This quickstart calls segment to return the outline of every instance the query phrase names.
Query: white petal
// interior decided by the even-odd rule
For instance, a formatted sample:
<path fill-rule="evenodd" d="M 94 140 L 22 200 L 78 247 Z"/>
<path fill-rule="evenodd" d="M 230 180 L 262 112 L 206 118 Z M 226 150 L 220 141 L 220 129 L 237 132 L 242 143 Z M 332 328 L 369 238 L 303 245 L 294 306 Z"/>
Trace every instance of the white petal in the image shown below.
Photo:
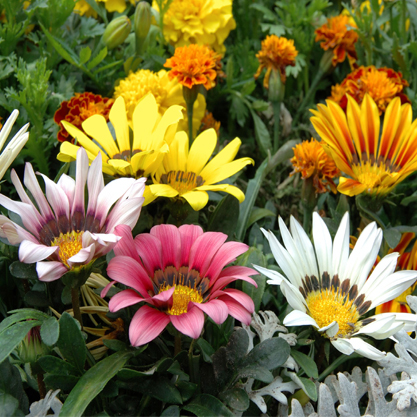
<path fill-rule="evenodd" d="M 256 265 L 252 265 L 257 271 L 271 279 L 268 281 L 268 284 L 276 285 L 280 285 L 282 281 L 286 279 L 285 277 L 276 271 L 272 270 Z"/>
<path fill-rule="evenodd" d="M 57 246 L 46 246 L 41 244 L 37 244 L 33 242 L 28 240 L 24 240 L 20 245 L 19 250 L 19 258 L 20 262 L 29 263 L 34 263 L 43 260 L 47 258 L 51 255 L 56 252 L 59 247 Z"/>
<path fill-rule="evenodd" d="M 1 129 L 0 134 L 0 150 L 2 149 L 6 141 L 15 122 L 19 114 L 19 112 L 16 108 L 10 115 L 5 123 Z"/>
<path fill-rule="evenodd" d="M 379 360 L 385 357 L 386 353 L 380 351 L 360 338 L 353 337 L 349 339 L 337 339 L 337 341 L 342 340 L 350 344 L 352 349 L 357 353 L 372 360 Z M 332 340 L 332 344 L 334 345 L 340 350 L 333 341 Z"/>
<path fill-rule="evenodd" d="M 311 325 L 318 328 L 319 327 L 316 322 L 312 317 L 301 311 L 297 310 L 294 310 L 288 314 L 285 318 L 283 322 L 283 323 L 286 327 L 290 326 Z"/>
<path fill-rule="evenodd" d="M 75 188 L 75 180 L 64 173 L 60 178 L 57 184 L 63 190 L 67 197 L 69 202 L 70 207 L 72 207 L 74 198 Z"/>
<path fill-rule="evenodd" d="M 56 183 L 52 181 L 44 174 L 40 174 L 44 178 L 45 184 L 45 191 L 47 198 L 53 209 L 58 220 L 60 216 L 66 216 L 69 220 L 69 208 L 70 210 L 68 198 L 64 191 Z"/>
<path fill-rule="evenodd" d="M 73 202 L 71 210 L 71 214 L 73 217 L 76 212 L 81 212 L 84 218 L 85 212 L 85 202 L 84 204 L 85 196 L 84 192 L 88 173 L 89 162 L 87 154 L 85 150 L 81 147 L 77 152 L 76 159 L 76 174 L 74 194 Z"/>
<path fill-rule="evenodd" d="M 338 333 L 339 327 L 338 323 L 335 321 L 332 322 L 332 323 L 324 327 L 318 329 L 319 332 L 324 332 L 324 330 L 329 337 L 333 337 Z"/>
<path fill-rule="evenodd" d="M 91 164 L 88 174 L 87 182 L 88 194 L 88 200 L 87 215 L 95 216 L 96 207 L 99 194 L 103 190 L 104 186 L 104 181 L 102 171 L 102 159 L 100 151 L 98 155 Z"/>
<path fill-rule="evenodd" d="M 376 333 L 382 333 L 391 327 L 392 324 L 396 319 L 394 314 L 390 314 L 385 316 L 379 315 L 373 316 L 374 321 L 364 326 L 357 332 L 355 332 L 355 335 L 360 334 L 367 334 L 372 336 Z"/>
<path fill-rule="evenodd" d="M 346 355 L 351 355 L 354 351 L 353 347 L 349 341 L 349 339 L 337 338 L 339 339 L 333 340 L 331 341 L 332 345 L 338 350 L 342 353 Z"/>
<path fill-rule="evenodd" d="M 333 268 L 333 274 L 338 274 L 342 283 L 346 278 L 350 278 L 345 275 L 346 266 L 349 256 L 349 241 L 350 237 L 349 228 L 349 214 L 350 213 L 346 212 L 342 219 L 334 239 L 333 246 L 332 262 Z"/>
<path fill-rule="evenodd" d="M 45 262 L 37 262 L 36 266 L 36 270 L 38 275 L 39 280 L 44 282 L 48 282 L 56 280 L 62 277 L 68 270 L 65 265 L 60 262 L 54 261 L 49 261 Z"/>
<path fill-rule="evenodd" d="M 328 272 L 331 278 L 333 276 L 332 265 L 332 257 L 333 249 L 332 240 L 329 232 L 327 227 L 322 219 L 318 213 L 314 212 L 313 215 L 313 228 L 312 228 L 315 250 L 319 267 L 320 278 L 324 272 Z"/>
<path fill-rule="evenodd" d="M 306 303 L 304 298 L 298 289 L 287 280 L 282 280 L 280 287 L 283 294 L 286 298 L 291 307 L 297 310 L 304 312 L 306 311 Z"/>

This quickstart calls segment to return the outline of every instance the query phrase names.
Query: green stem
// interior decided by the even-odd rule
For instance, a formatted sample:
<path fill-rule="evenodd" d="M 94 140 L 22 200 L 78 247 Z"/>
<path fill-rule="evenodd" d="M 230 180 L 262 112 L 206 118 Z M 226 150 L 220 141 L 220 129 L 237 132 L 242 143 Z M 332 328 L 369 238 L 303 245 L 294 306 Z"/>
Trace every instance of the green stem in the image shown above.
<path fill-rule="evenodd" d="M 78 320 L 82 329 L 83 325 L 82 318 L 80 309 L 79 296 L 79 289 L 77 288 L 71 288 L 71 296 L 74 318 Z"/>
<path fill-rule="evenodd" d="M 302 194 L 302 203 L 304 211 L 303 216 L 303 227 L 306 233 L 309 233 L 311 225 L 312 215 L 314 209 L 317 201 L 316 192 L 313 181 L 313 177 L 309 177 L 303 181 Z"/>
<path fill-rule="evenodd" d="M 319 375 L 318 380 L 319 382 L 323 380 L 332 372 L 339 366 L 348 360 L 353 359 L 359 358 L 362 356 L 356 353 L 354 353 L 350 355 L 345 355 L 343 354 L 338 358 L 330 365 Z"/>
<path fill-rule="evenodd" d="M 281 101 L 275 101 L 273 102 L 272 102 L 274 117 L 274 145 L 273 150 L 274 154 L 278 149 L 279 147 L 280 137 L 280 119 Z"/>
<path fill-rule="evenodd" d="M 179 352 L 180 354 L 181 348 L 181 335 L 178 331 L 175 336 L 174 349 L 174 356 L 176 356 Z"/>
<path fill-rule="evenodd" d="M 400 25 L 400 29 L 401 33 L 402 43 L 405 44 L 407 40 L 406 25 L 406 21 L 407 7 L 406 0 L 402 0 L 401 3 L 401 10 Z"/>
<path fill-rule="evenodd" d="M 138 412 L 138 416 L 141 416 L 145 408 L 148 404 L 150 400 L 150 396 L 148 395 L 146 395 L 142 397 L 139 411 Z"/>
<path fill-rule="evenodd" d="M 40 399 L 44 399 L 46 395 L 46 388 L 43 376 L 43 372 L 42 374 L 41 372 L 37 374 L 37 382 L 39 391 Z"/>
<path fill-rule="evenodd" d="M 191 105 L 187 104 L 187 110 L 188 124 L 189 140 L 190 146 L 194 139 L 193 136 L 193 104 Z"/>
<path fill-rule="evenodd" d="M 188 354 L 189 368 L 189 373 L 191 382 L 195 383 L 195 373 L 193 359 L 193 350 L 196 339 L 192 339 L 192 342 L 191 342 Z"/>

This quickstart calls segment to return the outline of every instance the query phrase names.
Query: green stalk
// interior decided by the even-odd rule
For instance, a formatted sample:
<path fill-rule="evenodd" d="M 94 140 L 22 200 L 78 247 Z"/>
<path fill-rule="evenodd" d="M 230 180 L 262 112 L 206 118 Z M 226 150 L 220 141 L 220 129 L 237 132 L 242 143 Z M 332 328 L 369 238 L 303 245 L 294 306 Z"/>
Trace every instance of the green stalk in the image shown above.
<path fill-rule="evenodd" d="M 176 336 L 175 334 L 174 349 L 174 356 L 176 356 L 181 350 L 181 335 L 177 330 Z"/>
<path fill-rule="evenodd" d="M 343 354 L 338 358 L 322 372 L 319 376 L 317 380 L 319 382 L 323 380 L 332 372 L 339 366 L 348 360 L 353 359 L 359 358 L 362 356 L 356 353 L 352 353 L 351 355 L 345 355 Z"/>
<path fill-rule="evenodd" d="M 274 142 L 273 151 L 274 153 L 278 151 L 280 139 L 280 119 L 281 101 L 276 101 L 272 103 L 274 116 Z"/>
<path fill-rule="evenodd" d="M 309 233 L 311 225 L 312 214 L 317 202 L 316 192 L 313 181 L 313 177 L 309 177 L 303 181 L 302 192 L 302 205 L 304 210 L 303 217 L 303 227 L 306 233 Z"/>
<path fill-rule="evenodd" d="M 74 318 L 78 320 L 82 329 L 83 325 L 82 318 L 80 309 L 79 296 L 79 288 L 71 288 L 71 298 L 74 316 Z"/>
<path fill-rule="evenodd" d="M 190 146 L 194 140 L 193 135 L 193 107 L 198 95 L 198 87 L 197 85 L 193 85 L 191 89 L 185 86 L 183 86 L 183 96 L 186 103 L 188 121 L 189 141 Z"/>
<path fill-rule="evenodd" d="M 193 350 L 196 339 L 192 339 L 192 342 L 191 342 L 188 354 L 189 368 L 189 373 L 191 382 L 195 383 L 195 373 L 193 359 Z"/>

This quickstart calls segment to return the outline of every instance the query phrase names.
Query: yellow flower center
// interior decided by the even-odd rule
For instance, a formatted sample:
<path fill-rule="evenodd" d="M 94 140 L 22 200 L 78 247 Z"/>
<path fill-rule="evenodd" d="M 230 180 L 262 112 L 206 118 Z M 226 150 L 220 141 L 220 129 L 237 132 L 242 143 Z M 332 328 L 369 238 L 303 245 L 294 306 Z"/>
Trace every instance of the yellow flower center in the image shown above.
<path fill-rule="evenodd" d="M 396 166 L 382 163 L 378 164 L 372 161 L 364 161 L 359 164 L 352 166 L 353 170 L 357 176 L 358 181 L 363 184 L 367 186 L 366 192 L 370 193 L 376 188 L 381 186 L 381 184 L 385 177 L 398 170 Z M 366 160 L 366 155 L 362 157 Z M 373 159 L 373 156 L 370 158 Z"/>
<path fill-rule="evenodd" d="M 193 172 L 175 171 L 171 171 L 166 174 L 163 174 L 160 179 L 160 183 L 169 185 L 173 188 L 178 191 L 179 195 L 185 194 L 187 192 L 191 191 L 197 187 L 203 185 L 205 182 L 201 176 L 198 176 Z"/>
<path fill-rule="evenodd" d="M 180 315 L 188 312 L 188 306 L 189 302 L 195 302 L 200 303 L 204 300 L 201 294 L 196 288 L 192 288 L 188 286 L 178 284 L 174 285 L 175 289 L 172 298 L 173 302 L 172 305 L 167 312 L 170 315 Z M 160 292 L 168 290 L 172 288 L 172 286 L 164 284 Z"/>
<path fill-rule="evenodd" d="M 359 314 L 354 304 L 354 300 L 349 300 L 347 296 L 335 291 L 332 289 L 330 290 L 326 290 L 311 292 L 306 299 L 308 310 L 310 315 L 316 322 L 320 328 L 324 327 L 335 321 L 338 323 L 339 327 L 338 335 L 345 337 L 354 331 L 355 325 L 359 318 Z"/>
<path fill-rule="evenodd" d="M 59 251 L 58 255 L 61 261 L 69 268 L 70 268 L 69 264 L 68 264 L 67 260 L 78 253 L 82 248 L 82 239 L 83 231 L 79 232 L 73 231 L 69 233 L 63 234 L 62 233 L 51 242 L 51 246 L 59 246 Z"/>

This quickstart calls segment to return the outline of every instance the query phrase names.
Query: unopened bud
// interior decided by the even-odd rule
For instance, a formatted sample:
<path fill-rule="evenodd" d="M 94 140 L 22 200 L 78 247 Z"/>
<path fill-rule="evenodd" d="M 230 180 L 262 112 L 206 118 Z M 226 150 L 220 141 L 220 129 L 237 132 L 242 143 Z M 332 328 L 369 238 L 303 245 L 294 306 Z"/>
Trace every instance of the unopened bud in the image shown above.
<path fill-rule="evenodd" d="M 285 90 L 285 84 L 282 82 L 281 77 L 279 71 L 273 69 L 271 72 L 269 80 L 268 93 L 268 98 L 270 102 L 282 102 L 284 96 Z"/>
<path fill-rule="evenodd" d="M 134 19 L 135 32 L 136 44 L 136 51 L 139 55 L 142 51 L 142 47 L 150 29 L 151 23 L 151 8 L 149 3 L 145 1 L 140 1 L 136 7 Z"/>
<path fill-rule="evenodd" d="M 130 19 L 126 16 L 121 16 L 114 19 L 108 24 L 102 37 L 102 41 L 105 46 L 109 49 L 113 49 L 115 48 L 124 42 L 130 33 L 131 29 L 131 23 Z"/>
<path fill-rule="evenodd" d="M 334 68 L 332 64 L 333 56 L 333 51 L 334 50 L 330 49 L 326 51 L 325 51 L 323 55 L 319 64 L 319 70 L 324 74 L 329 74 Z"/>
<path fill-rule="evenodd" d="M 18 347 L 18 355 L 23 363 L 29 363 L 34 364 L 40 357 L 48 354 L 51 349 L 42 342 L 40 334 L 40 326 L 36 326 L 30 330 L 27 336 L 26 336 Z"/>

